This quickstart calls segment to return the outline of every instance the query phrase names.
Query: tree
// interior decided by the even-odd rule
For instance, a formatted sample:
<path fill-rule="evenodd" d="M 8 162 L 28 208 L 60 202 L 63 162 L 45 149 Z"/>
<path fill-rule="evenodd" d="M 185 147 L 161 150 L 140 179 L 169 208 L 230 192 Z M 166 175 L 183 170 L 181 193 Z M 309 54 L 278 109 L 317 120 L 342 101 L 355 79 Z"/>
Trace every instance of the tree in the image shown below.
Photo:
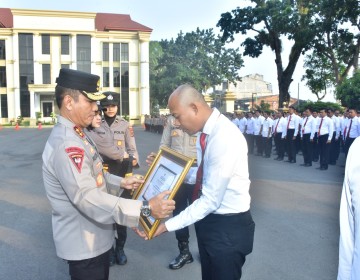
<path fill-rule="evenodd" d="M 279 104 L 290 101 L 289 89 L 295 68 L 300 56 L 309 49 L 314 38 L 321 30 L 322 25 L 320 23 L 321 19 L 317 16 L 321 7 L 321 1 L 301 0 L 250 0 L 255 5 L 242 8 L 237 8 L 231 12 L 223 13 L 217 25 L 221 28 L 223 41 L 234 41 L 234 35 L 240 33 L 244 35 L 250 35 L 241 44 L 245 49 L 243 54 L 252 57 L 259 57 L 262 52 L 264 46 L 270 47 L 275 55 L 275 61 L 277 72 L 279 91 Z M 282 57 L 283 41 L 288 40 L 292 45 L 287 65 L 285 69 Z"/>
<path fill-rule="evenodd" d="M 358 61 L 360 46 L 360 7 L 357 0 L 323 0 L 320 14 L 323 19 L 323 32 L 319 33 L 314 39 L 312 45 L 312 52 L 305 57 L 305 61 L 306 73 L 303 78 L 311 90 L 317 95 L 318 99 L 322 99 L 326 94 L 327 87 L 335 87 L 341 84 L 344 79 L 348 76 L 352 68 L 356 70 L 358 67 Z M 323 96 L 319 97 L 319 92 L 323 92 Z"/>
<path fill-rule="evenodd" d="M 225 48 L 225 44 L 219 36 L 215 36 L 212 29 L 203 30 L 197 29 L 198 30 L 184 34 L 181 31 L 176 39 L 166 40 L 162 40 L 159 42 L 150 42 L 154 47 L 150 47 L 150 71 L 151 97 L 157 100 L 161 106 L 166 106 L 168 98 L 172 91 L 178 86 L 185 83 L 189 83 L 201 92 L 205 91 L 210 87 L 214 86 L 221 83 L 225 80 L 235 83 L 239 79 L 238 72 L 243 65 L 243 61 L 238 49 Z"/>
<path fill-rule="evenodd" d="M 315 102 L 311 101 L 306 101 L 308 102 L 301 103 L 299 106 L 298 110 L 301 112 L 305 111 L 307 107 L 318 112 L 322 109 L 330 109 L 343 111 L 343 109 L 339 104 L 331 102 L 325 102 L 319 101 Z"/>
<path fill-rule="evenodd" d="M 360 110 L 360 70 L 358 70 L 352 77 L 345 80 L 343 82 L 341 85 L 337 86 L 336 91 L 336 95 L 337 99 L 341 100 L 341 104 L 346 107 L 352 106 L 359 110 Z"/>

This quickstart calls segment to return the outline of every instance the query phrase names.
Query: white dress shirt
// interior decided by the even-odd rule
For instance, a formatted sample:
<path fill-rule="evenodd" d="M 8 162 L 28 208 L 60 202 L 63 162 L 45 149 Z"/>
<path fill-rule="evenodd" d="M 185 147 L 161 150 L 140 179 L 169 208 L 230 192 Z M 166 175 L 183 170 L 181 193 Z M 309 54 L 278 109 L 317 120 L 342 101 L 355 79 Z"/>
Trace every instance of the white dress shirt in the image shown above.
<path fill-rule="evenodd" d="M 269 116 L 268 118 L 264 119 L 262 125 L 262 137 L 268 137 L 269 135 L 269 130 L 271 130 L 272 129 L 273 121 Z M 270 135 L 271 137 L 271 132 Z"/>
<path fill-rule="evenodd" d="M 357 138 L 350 147 L 347 159 L 340 206 L 340 230 L 339 255 L 338 280 L 353 280 L 360 279 L 360 198 L 360 162 L 359 158 L 360 150 L 360 138 Z"/>
<path fill-rule="evenodd" d="M 360 136 L 360 129 L 359 120 L 357 116 L 355 116 L 355 117 L 351 119 L 347 119 L 346 124 L 346 132 L 344 136 L 346 140 L 347 137 L 352 138 L 358 138 L 356 137 Z M 350 133 L 349 131 L 350 128 Z M 351 128 L 350 126 L 351 124 Z"/>
<path fill-rule="evenodd" d="M 316 124 L 317 120 L 311 115 L 309 117 L 305 117 L 302 121 L 301 128 L 301 136 L 302 138 L 304 134 L 309 134 L 310 132 L 310 139 L 312 140 L 314 137 L 315 132 L 316 128 Z"/>
<path fill-rule="evenodd" d="M 254 135 L 259 135 L 260 133 L 261 126 L 264 119 L 264 117 L 260 115 L 259 117 L 254 118 Z"/>
<path fill-rule="evenodd" d="M 333 122 L 329 117 L 325 116 L 324 118 L 319 117 L 318 122 L 317 128 L 318 127 L 317 131 L 318 133 L 318 137 L 324 135 L 328 134 L 328 141 L 331 141 L 333 135 L 334 129 L 334 124 Z M 319 131 L 320 129 L 320 133 L 319 135 Z M 323 121 L 321 120 L 323 119 Z M 321 128 L 320 126 L 321 124 Z M 322 124 L 321 122 L 322 121 Z"/>
<path fill-rule="evenodd" d="M 240 131 L 223 115 L 215 108 L 204 126 L 203 132 L 207 134 L 203 168 L 203 174 L 202 195 L 183 211 L 178 215 L 165 222 L 166 227 L 168 231 L 174 231 L 183 228 L 200 220 L 212 213 L 217 214 L 224 214 L 245 212 L 250 209 L 250 196 L 249 191 L 250 183 L 248 169 L 247 146 L 246 140 Z M 197 145 L 198 159 L 202 158 L 200 145 L 198 136 Z M 197 164 L 200 165 L 200 160 Z"/>
<path fill-rule="evenodd" d="M 287 117 L 286 128 L 289 129 L 294 129 L 294 137 L 296 137 L 298 133 L 299 127 L 300 118 L 295 114 L 293 113 Z"/>
<path fill-rule="evenodd" d="M 245 117 L 238 119 L 238 126 L 241 132 L 244 133 L 246 124 L 247 124 L 247 121 Z"/>
<path fill-rule="evenodd" d="M 252 117 L 247 119 L 246 130 L 246 134 L 250 134 L 253 135 L 254 133 L 254 118 Z"/>

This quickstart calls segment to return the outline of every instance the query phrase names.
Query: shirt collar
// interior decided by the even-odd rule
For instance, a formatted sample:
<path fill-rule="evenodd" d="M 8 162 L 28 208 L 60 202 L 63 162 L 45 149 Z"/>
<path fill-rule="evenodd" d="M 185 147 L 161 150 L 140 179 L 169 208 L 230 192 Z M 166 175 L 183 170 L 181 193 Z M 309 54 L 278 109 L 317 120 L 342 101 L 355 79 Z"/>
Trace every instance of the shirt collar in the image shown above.
<path fill-rule="evenodd" d="M 212 113 L 208 119 L 205 124 L 202 132 L 208 134 L 206 135 L 210 135 L 212 132 L 215 126 L 217 121 L 221 114 L 218 110 L 219 109 L 214 108 L 213 109 Z"/>

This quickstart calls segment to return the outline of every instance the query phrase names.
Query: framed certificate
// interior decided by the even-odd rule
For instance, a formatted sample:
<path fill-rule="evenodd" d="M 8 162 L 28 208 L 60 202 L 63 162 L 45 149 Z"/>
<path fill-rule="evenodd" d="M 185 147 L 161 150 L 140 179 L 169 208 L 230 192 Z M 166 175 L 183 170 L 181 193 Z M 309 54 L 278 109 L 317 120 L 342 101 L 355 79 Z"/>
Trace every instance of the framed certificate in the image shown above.
<path fill-rule="evenodd" d="M 134 199 L 142 201 L 144 200 L 148 200 L 162 192 L 167 190 L 171 190 L 171 192 L 167 199 L 172 199 L 175 195 L 187 174 L 195 159 L 187 157 L 169 148 L 163 147 L 158 153 L 144 178 L 144 182 L 137 190 L 133 197 Z M 140 216 L 140 222 L 148 238 L 151 239 L 161 221 L 150 216 L 150 217 Z"/>

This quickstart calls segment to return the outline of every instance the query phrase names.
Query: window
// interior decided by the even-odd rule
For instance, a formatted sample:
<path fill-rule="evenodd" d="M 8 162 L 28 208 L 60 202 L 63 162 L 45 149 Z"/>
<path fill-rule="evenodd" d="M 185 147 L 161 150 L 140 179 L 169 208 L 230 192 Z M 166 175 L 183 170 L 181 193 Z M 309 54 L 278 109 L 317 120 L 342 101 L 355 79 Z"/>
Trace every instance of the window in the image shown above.
<path fill-rule="evenodd" d="M 110 86 L 109 75 L 109 67 L 103 67 L 103 87 L 108 87 Z"/>
<path fill-rule="evenodd" d="M 116 62 L 116 61 L 120 61 L 120 43 L 114 43 L 113 46 L 113 61 Z"/>
<path fill-rule="evenodd" d="M 1 111 L 1 115 L 0 117 L 4 118 L 8 118 L 8 111 L 7 98 L 7 94 L 4 94 L 0 95 Z"/>
<path fill-rule="evenodd" d="M 113 86 L 116 87 L 120 87 L 120 67 L 114 67 L 113 70 Z"/>
<path fill-rule="evenodd" d="M 0 66 L 0 87 L 5 87 L 7 86 L 6 75 L 6 67 L 4 66 Z"/>
<path fill-rule="evenodd" d="M 42 64 L 42 70 L 43 80 L 43 84 L 51 84 L 51 77 L 50 68 L 50 64 Z"/>
<path fill-rule="evenodd" d="M 126 43 L 121 43 L 121 61 L 129 61 L 129 51 L 128 44 Z"/>
<path fill-rule="evenodd" d="M 86 72 L 91 73 L 91 39 L 90 35 L 77 35 L 77 68 L 78 70 Z"/>
<path fill-rule="evenodd" d="M 50 54 L 50 35 L 48 34 L 42 34 L 42 54 Z"/>
<path fill-rule="evenodd" d="M 61 64 L 61 68 L 65 69 L 69 69 L 70 67 L 70 65 L 68 64 Z"/>
<path fill-rule="evenodd" d="M 6 53 L 5 44 L 5 40 L 0 40 L 0 59 L 2 60 L 6 59 Z"/>
<path fill-rule="evenodd" d="M 104 41 L 103 46 L 103 61 L 109 61 L 109 43 L 105 43 Z"/>
<path fill-rule="evenodd" d="M 129 115 L 129 67 L 128 63 L 121 63 L 121 108 L 122 106 L 121 114 L 124 115 Z"/>
<path fill-rule="evenodd" d="M 34 84 L 34 72 L 33 49 L 33 34 L 19 33 L 19 71 L 20 93 L 20 109 L 22 117 L 30 117 L 30 94 L 28 90 L 28 84 Z"/>
<path fill-rule="evenodd" d="M 49 102 L 49 101 L 47 102 L 42 102 L 42 109 L 43 117 L 51 117 L 51 113 L 53 112 L 53 102 Z"/>
<path fill-rule="evenodd" d="M 70 43 L 70 36 L 68 35 L 61 35 L 61 54 L 64 55 L 69 55 Z"/>

